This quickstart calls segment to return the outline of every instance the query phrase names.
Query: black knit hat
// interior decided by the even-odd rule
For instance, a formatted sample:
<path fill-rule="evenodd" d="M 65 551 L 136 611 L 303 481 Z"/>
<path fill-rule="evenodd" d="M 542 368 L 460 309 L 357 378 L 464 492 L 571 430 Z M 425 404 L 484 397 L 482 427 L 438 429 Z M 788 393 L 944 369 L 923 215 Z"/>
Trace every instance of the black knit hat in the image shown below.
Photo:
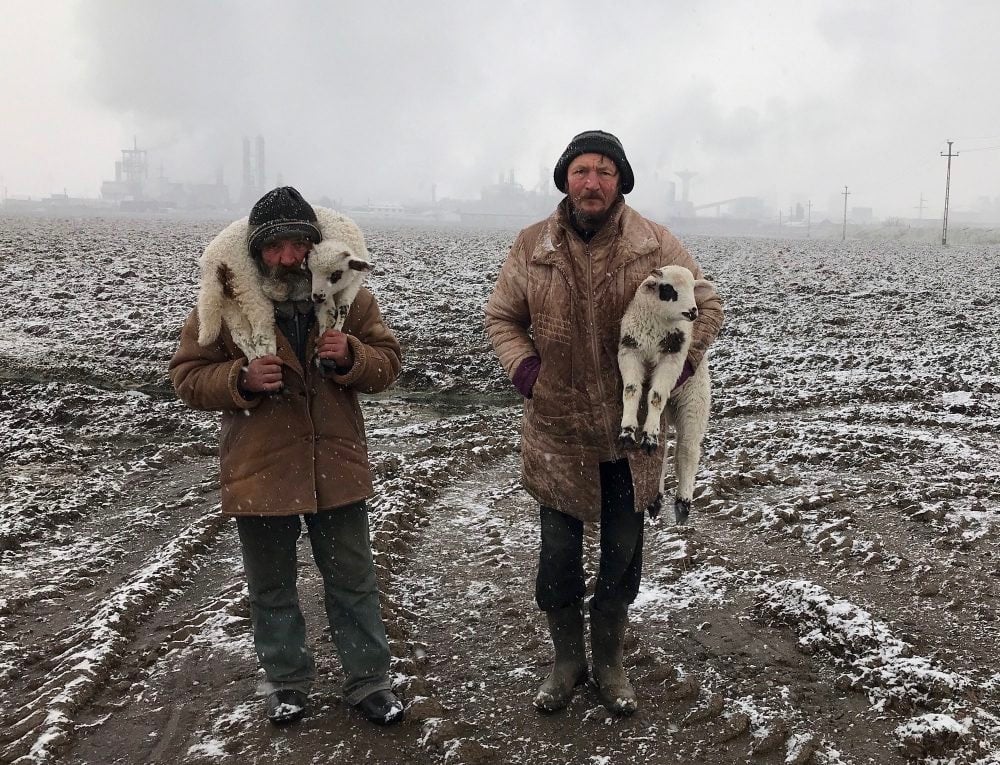
<path fill-rule="evenodd" d="M 260 259 L 262 246 L 267 242 L 283 238 L 300 237 L 315 243 L 322 241 L 322 234 L 317 224 L 317 217 L 312 207 L 294 187 L 279 187 L 270 191 L 255 203 L 249 215 L 247 244 L 250 255 Z"/>
<path fill-rule="evenodd" d="M 567 190 L 567 174 L 569 165 L 576 157 L 586 153 L 597 153 L 608 157 L 615 163 L 621 177 L 620 191 L 623 195 L 629 193 L 634 188 L 634 176 L 630 165 L 625 155 L 623 147 L 618 138 L 611 134 L 600 130 L 593 130 L 580 133 L 573 138 L 557 162 L 553 174 L 555 185 L 564 194 Z"/>

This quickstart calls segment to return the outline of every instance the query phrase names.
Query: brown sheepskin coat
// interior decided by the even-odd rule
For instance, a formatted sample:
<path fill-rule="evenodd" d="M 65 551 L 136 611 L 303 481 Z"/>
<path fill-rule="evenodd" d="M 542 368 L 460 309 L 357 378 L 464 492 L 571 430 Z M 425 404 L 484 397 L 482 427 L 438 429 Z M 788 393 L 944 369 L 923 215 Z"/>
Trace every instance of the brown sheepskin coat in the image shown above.
<path fill-rule="evenodd" d="M 245 398 L 236 387 L 240 372 L 247 362 L 226 328 L 215 342 L 206 347 L 199 346 L 197 310 L 190 314 L 182 330 L 179 346 L 169 365 L 172 382 L 180 398 L 191 408 L 222 411 L 220 451 L 222 512 L 228 515 L 291 515 L 341 507 L 370 497 L 373 493 L 364 424 L 356 392 L 380 392 L 393 383 L 400 370 L 401 351 L 398 342 L 383 321 L 374 296 L 364 288 L 357 295 L 344 326 L 355 362 L 346 374 L 322 373 L 315 363 L 316 325 L 310 331 L 308 364 L 303 368 L 286 338 L 278 331 L 277 352 L 284 362 L 282 392 Z"/>
<path fill-rule="evenodd" d="M 584 521 L 599 521 L 601 505 L 598 463 L 628 457 L 633 477 L 636 511 L 644 511 L 657 495 L 663 447 L 648 456 L 637 450 L 622 451 L 618 442 L 622 412 L 622 385 L 616 358 L 622 316 L 638 285 L 657 267 L 673 264 L 689 268 L 696 278 L 704 277 L 699 266 L 670 231 L 646 219 L 619 200 L 606 224 L 589 243 L 584 243 L 568 222 L 568 200 L 564 200 L 551 217 L 522 231 L 512 247 L 485 308 L 487 333 L 506 373 L 511 379 L 523 359 L 536 354 L 542 363 L 531 397 L 525 401 L 521 449 L 524 486 L 538 502 Z M 721 301 L 713 288 L 700 288 L 695 292 L 700 316 L 695 322 L 689 360 L 697 366 L 724 323 Z"/>

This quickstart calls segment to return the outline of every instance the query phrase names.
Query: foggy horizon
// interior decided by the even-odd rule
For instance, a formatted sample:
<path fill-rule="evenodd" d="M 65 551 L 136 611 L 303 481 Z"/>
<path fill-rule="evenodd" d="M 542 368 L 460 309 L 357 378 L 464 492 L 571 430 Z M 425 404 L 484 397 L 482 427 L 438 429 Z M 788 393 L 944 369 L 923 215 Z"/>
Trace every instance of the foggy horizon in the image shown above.
<path fill-rule="evenodd" d="M 681 195 L 680 171 L 691 171 L 690 199 L 696 206 L 748 195 L 779 211 L 810 200 L 815 214 L 838 217 L 847 185 L 850 207 L 873 207 L 876 219 L 907 217 L 939 218 L 944 205 L 947 140 L 953 141 L 951 210 L 1000 209 L 1000 103 L 983 92 L 1000 62 L 992 37 L 1000 26 L 1000 4 L 888 1 L 863 10 L 827 0 L 769 3 L 767 12 L 747 3 L 707 2 L 670 9 L 657 2 L 632 2 L 616 8 L 595 2 L 502 5 L 382 2 L 342 7 L 303 1 L 276 8 L 264 2 L 148 3 L 67 0 L 43 6 L 12 0 L 0 33 L 1 94 L 7 107 L 0 129 L 0 182 L 6 195 L 40 197 L 55 193 L 94 198 L 132 140 L 148 152 L 150 175 L 187 183 L 212 183 L 220 169 L 233 199 L 240 197 L 243 137 L 267 142 L 267 185 L 294 184 L 310 199 L 328 197 L 350 205 L 370 201 L 421 202 L 445 198 L 478 199 L 482 188 L 511 173 L 526 189 L 551 188 L 551 169 L 572 135 L 586 129 L 604 129 L 620 137 L 637 179 L 629 204 L 655 214 L 674 184 Z"/>

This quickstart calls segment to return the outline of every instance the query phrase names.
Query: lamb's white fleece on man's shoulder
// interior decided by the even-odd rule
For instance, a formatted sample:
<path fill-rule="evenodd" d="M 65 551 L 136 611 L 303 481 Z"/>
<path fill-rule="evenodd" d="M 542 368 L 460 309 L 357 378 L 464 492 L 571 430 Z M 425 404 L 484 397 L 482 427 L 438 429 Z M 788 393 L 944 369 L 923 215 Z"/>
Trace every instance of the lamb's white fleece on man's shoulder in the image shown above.
<path fill-rule="evenodd" d="M 213 239 L 205 249 L 200 260 L 201 273 L 198 301 L 199 343 L 206 347 L 217 340 L 224 326 L 229 330 L 234 342 L 250 360 L 276 352 L 275 324 L 273 302 L 263 291 L 261 272 L 248 251 L 247 242 L 249 227 L 248 218 L 243 218 L 230 224 Z M 345 242 L 351 249 L 367 258 L 367 250 L 362 233 L 353 220 L 330 208 L 314 207 L 318 225 L 324 240 L 335 239 Z"/>

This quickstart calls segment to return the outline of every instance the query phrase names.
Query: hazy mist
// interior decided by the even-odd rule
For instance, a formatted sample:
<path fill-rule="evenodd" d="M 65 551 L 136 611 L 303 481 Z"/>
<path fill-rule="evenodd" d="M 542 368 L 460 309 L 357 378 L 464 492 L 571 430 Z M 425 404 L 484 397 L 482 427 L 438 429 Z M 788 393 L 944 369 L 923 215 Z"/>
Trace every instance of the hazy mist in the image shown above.
<path fill-rule="evenodd" d="M 695 2 L 364 2 L 52 2 L 5 1 L 0 40 L 0 179 L 8 194 L 96 196 L 123 149 L 136 138 L 154 170 L 180 181 L 211 182 L 220 168 L 235 197 L 240 189 L 242 138 L 265 138 L 269 181 L 296 185 L 306 194 L 351 202 L 429 200 L 434 183 L 438 197 L 478 197 L 480 188 L 512 170 L 523 185 L 533 189 L 575 132 L 599 127 L 620 136 L 637 177 L 631 202 L 653 212 L 680 170 L 696 171 L 690 192 L 696 205 L 742 195 L 761 196 L 778 209 L 809 198 L 818 212 L 835 205 L 846 184 L 852 205 L 874 207 L 877 216 L 914 216 L 922 193 L 925 217 L 940 216 L 944 195 L 946 139 L 955 141 L 951 207 L 965 210 L 1000 197 L 1000 101 L 993 92 L 1000 69 L 1000 2 L 749 2 L 710 0 Z"/>

